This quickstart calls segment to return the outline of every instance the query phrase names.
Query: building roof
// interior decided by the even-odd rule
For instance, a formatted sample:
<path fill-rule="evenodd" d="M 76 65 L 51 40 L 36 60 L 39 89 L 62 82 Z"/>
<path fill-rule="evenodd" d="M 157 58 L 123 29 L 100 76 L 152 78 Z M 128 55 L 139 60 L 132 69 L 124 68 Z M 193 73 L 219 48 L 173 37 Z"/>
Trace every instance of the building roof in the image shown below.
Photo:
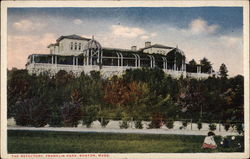
<path fill-rule="evenodd" d="M 136 53 L 140 51 L 136 50 L 135 51 L 130 49 L 113 48 L 105 47 L 104 47 L 103 46 L 103 50 L 117 51 L 123 52 L 127 52 Z"/>
<path fill-rule="evenodd" d="M 183 56 L 185 56 L 184 52 L 178 48 L 173 48 L 172 50 L 167 53 L 167 54 L 172 53 L 176 53 L 177 52 L 181 54 Z"/>
<path fill-rule="evenodd" d="M 155 45 L 151 45 L 147 47 L 142 48 L 139 50 L 144 50 L 150 48 L 159 48 L 170 49 L 174 49 L 174 47 L 171 47 L 160 44 L 153 44 Z"/>
<path fill-rule="evenodd" d="M 59 43 L 53 43 L 55 44 L 50 44 L 46 47 L 48 48 L 52 46 L 59 46 Z"/>
<path fill-rule="evenodd" d="M 79 36 L 80 35 L 71 34 L 73 35 L 61 36 L 56 40 L 58 42 L 65 38 L 70 39 L 83 40 L 87 40 L 87 41 L 91 40 L 91 39 Z"/>

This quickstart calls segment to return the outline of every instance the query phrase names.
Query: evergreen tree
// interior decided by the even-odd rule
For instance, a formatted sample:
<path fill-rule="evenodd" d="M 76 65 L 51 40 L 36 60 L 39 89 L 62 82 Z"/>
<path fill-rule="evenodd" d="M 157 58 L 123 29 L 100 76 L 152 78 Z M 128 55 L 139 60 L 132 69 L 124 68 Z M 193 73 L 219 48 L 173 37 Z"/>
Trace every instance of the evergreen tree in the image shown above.
<path fill-rule="evenodd" d="M 206 73 L 210 73 L 210 72 L 212 69 L 212 65 L 210 61 L 205 57 L 204 58 L 200 60 L 201 68 L 201 72 Z"/>
<path fill-rule="evenodd" d="M 223 62 L 222 65 L 221 65 L 219 70 L 219 74 L 221 78 L 227 78 L 228 74 L 228 70 L 225 64 Z"/>

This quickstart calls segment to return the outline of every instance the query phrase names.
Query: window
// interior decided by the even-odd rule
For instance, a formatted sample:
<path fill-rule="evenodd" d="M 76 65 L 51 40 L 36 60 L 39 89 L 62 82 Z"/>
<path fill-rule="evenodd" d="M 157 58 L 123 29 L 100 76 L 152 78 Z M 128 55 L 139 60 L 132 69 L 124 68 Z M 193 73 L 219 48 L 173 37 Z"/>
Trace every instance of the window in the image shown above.
<path fill-rule="evenodd" d="M 73 50 L 77 50 L 77 43 L 75 43 L 75 49 Z"/>
<path fill-rule="evenodd" d="M 73 50 L 73 42 L 71 42 L 70 46 L 70 50 Z"/>
<path fill-rule="evenodd" d="M 79 50 L 81 50 L 81 43 L 79 43 Z"/>

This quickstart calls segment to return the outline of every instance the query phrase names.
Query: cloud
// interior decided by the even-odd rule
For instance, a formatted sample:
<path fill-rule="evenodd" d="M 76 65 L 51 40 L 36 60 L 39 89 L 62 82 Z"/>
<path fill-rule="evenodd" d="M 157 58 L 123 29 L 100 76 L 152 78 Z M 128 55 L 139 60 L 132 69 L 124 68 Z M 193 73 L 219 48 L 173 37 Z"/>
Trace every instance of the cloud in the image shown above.
<path fill-rule="evenodd" d="M 151 33 L 150 36 L 153 37 L 157 36 L 157 33 Z"/>
<path fill-rule="evenodd" d="M 144 35 L 140 37 L 140 39 L 145 40 L 149 39 L 149 36 L 145 35 Z"/>
<path fill-rule="evenodd" d="M 76 25 L 82 24 L 82 20 L 80 19 L 74 19 L 73 22 L 74 24 L 78 24 Z"/>
<path fill-rule="evenodd" d="M 187 33 L 185 34 L 196 35 L 212 34 L 214 33 L 219 29 L 219 25 L 213 24 L 214 25 L 209 25 L 208 22 L 200 18 L 196 19 L 195 19 L 190 22 L 187 29 L 182 30 L 182 32 Z"/>
<path fill-rule="evenodd" d="M 242 32 L 239 30 L 235 30 L 235 32 L 220 32 L 217 28 L 216 30 L 210 29 L 209 36 L 208 33 L 192 34 L 191 29 L 189 25 L 184 29 L 174 25 L 159 25 L 150 29 L 155 31 L 159 30 L 156 37 L 152 38 L 152 43 L 158 43 L 174 47 L 178 44 L 179 48 L 184 51 L 185 54 L 188 61 L 194 58 L 197 62 L 204 57 L 208 58 L 213 64 L 213 68 L 218 71 L 221 64 L 225 63 L 229 70 L 229 75 L 232 76 L 239 74 L 243 74 L 243 45 Z M 206 23 L 206 25 L 203 23 L 200 28 L 208 28 L 206 26 L 211 26 Z M 219 27 L 216 23 L 214 25 Z M 190 25 L 191 23 L 194 21 L 190 21 Z"/>
<path fill-rule="evenodd" d="M 23 31 L 25 32 L 30 31 L 39 30 L 45 27 L 46 25 L 45 23 L 37 22 L 32 21 L 27 19 L 24 19 L 17 22 L 14 22 L 13 25 L 14 28 L 19 31 Z"/>
<path fill-rule="evenodd" d="M 146 33 L 145 32 L 143 29 L 135 27 L 130 27 L 119 25 L 113 25 L 112 24 L 111 29 L 113 35 L 122 37 L 127 38 L 135 38 Z"/>
<path fill-rule="evenodd" d="M 236 46 L 240 46 L 237 44 L 242 43 L 242 38 L 237 36 L 223 35 L 221 37 L 220 35 L 220 40 L 222 44 L 230 47 Z"/>
<path fill-rule="evenodd" d="M 56 39 L 57 38 L 55 34 L 51 33 L 46 33 L 41 36 L 31 35 L 9 35 L 8 38 L 8 45 L 7 50 L 8 54 L 7 59 L 8 57 L 8 68 L 16 67 L 19 68 L 24 68 L 27 60 L 28 55 L 33 54 L 48 54 L 49 52 L 48 48 L 47 47 L 50 43 L 54 43 Z"/>

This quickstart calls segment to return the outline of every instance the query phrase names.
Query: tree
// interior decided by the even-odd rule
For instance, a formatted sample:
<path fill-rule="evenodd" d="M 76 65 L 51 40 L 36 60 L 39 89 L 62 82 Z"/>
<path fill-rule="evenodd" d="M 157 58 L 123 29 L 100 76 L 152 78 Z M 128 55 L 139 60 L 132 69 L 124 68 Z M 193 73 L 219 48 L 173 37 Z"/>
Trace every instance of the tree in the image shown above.
<path fill-rule="evenodd" d="M 197 64 L 197 62 L 193 59 L 189 61 L 189 64 L 193 66 L 196 66 Z"/>
<path fill-rule="evenodd" d="M 193 72 L 193 73 L 197 72 L 197 63 L 193 58 L 190 62 L 189 60 L 189 64 L 187 66 L 188 71 Z"/>
<path fill-rule="evenodd" d="M 210 61 L 205 57 L 204 58 L 200 60 L 201 68 L 201 72 L 204 73 L 209 73 L 212 69 L 212 65 Z"/>
<path fill-rule="evenodd" d="M 228 71 L 228 70 L 225 64 L 223 62 L 222 65 L 221 65 L 219 70 L 219 74 L 221 78 L 227 78 L 228 74 L 227 75 Z"/>

